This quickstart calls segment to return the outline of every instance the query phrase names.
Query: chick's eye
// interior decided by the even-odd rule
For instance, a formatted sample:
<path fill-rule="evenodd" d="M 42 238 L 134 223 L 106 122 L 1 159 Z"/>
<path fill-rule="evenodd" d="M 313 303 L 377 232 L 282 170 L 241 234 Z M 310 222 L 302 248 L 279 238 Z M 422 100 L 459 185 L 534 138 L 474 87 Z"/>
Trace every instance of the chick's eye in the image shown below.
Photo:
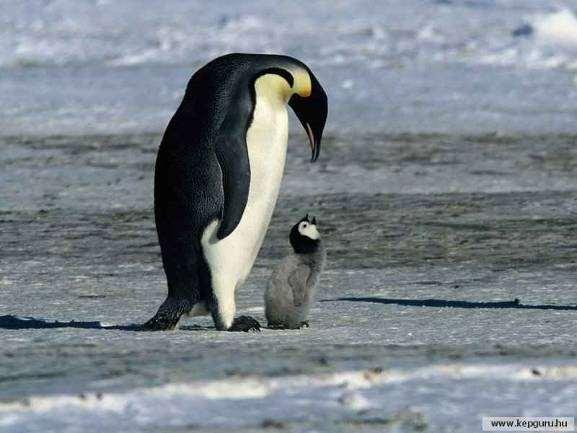
<path fill-rule="evenodd" d="M 305 228 L 309 225 L 307 223 L 303 223 L 302 227 Z"/>

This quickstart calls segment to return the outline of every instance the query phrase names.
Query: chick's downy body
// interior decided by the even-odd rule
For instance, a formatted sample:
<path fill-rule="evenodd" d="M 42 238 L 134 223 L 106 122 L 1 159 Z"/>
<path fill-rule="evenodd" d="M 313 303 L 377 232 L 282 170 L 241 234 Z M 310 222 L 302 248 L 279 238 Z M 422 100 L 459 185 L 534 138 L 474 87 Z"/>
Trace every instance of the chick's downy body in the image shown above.
<path fill-rule="evenodd" d="M 296 329 L 308 325 L 307 320 L 313 302 L 317 284 L 326 259 L 326 253 L 316 227 L 316 220 L 309 221 L 307 216 L 294 226 L 291 232 L 290 240 L 293 247 L 293 253 L 284 258 L 274 270 L 265 294 L 265 314 L 270 328 Z"/>

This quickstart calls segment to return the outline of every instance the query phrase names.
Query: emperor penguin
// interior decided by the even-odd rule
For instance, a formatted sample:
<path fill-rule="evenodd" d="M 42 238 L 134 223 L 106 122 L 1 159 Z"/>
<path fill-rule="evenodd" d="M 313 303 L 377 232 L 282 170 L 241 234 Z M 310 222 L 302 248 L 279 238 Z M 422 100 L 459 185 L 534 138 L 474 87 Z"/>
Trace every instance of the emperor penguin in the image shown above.
<path fill-rule="evenodd" d="M 326 260 L 326 252 L 317 228 L 316 218 L 309 219 L 308 214 L 292 227 L 289 237 L 290 243 L 294 252 L 285 257 L 274 269 L 268 286 L 265 292 L 265 314 L 269 328 L 286 329 L 298 329 L 304 326 L 308 327 L 308 315 L 314 299 L 315 290 Z"/>
<path fill-rule="evenodd" d="M 236 317 L 235 292 L 247 278 L 261 246 L 276 203 L 284 169 L 288 135 L 288 120 L 287 105 L 293 109 L 307 133 L 314 162 L 319 156 L 322 135 L 327 116 L 327 96 L 319 81 L 305 64 L 289 56 L 254 54 L 230 54 L 215 59 L 194 73 L 187 86 L 183 100 L 168 125 L 160 145 L 155 166 L 155 220 L 169 295 L 152 318 L 142 326 L 147 330 L 166 330 L 176 328 L 183 314 L 197 315 L 210 314 L 217 330 L 240 331 L 259 330 L 260 324 L 249 316 Z"/>

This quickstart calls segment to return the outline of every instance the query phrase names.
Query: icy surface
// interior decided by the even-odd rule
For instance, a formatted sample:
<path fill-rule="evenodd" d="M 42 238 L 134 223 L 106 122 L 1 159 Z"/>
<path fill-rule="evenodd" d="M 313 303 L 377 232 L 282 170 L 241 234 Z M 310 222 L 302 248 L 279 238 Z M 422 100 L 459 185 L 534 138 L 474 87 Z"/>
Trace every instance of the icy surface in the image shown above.
<path fill-rule="evenodd" d="M 0 431 L 9 433 L 94 432 L 256 432 L 269 431 L 480 432 L 480 415 L 574 416 L 577 412 L 576 314 L 577 116 L 577 1 L 531 0 L 250 1 L 246 2 L 33 0 L 0 1 Z M 287 229 L 307 211 L 317 213 L 330 253 L 309 329 L 242 334 L 216 333 L 209 318 L 189 319 L 178 332 L 137 333 L 132 325 L 150 318 L 166 294 L 152 214 L 152 173 L 160 134 L 178 104 L 191 72 L 212 58 L 231 51 L 284 53 L 303 59 L 316 72 L 330 96 L 330 115 L 320 161 L 308 165 L 303 132 L 294 127 L 281 196 L 266 241 L 250 278 L 238 294 L 239 311 L 264 321 L 262 295 L 271 268 L 287 250 Z"/>
<path fill-rule="evenodd" d="M 264 320 L 262 295 L 272 265 L 287 251 L 287 231 L 307 210 L 317 214 L 330 254 L 308 330 L 239 334 L 216 332 L 209 318 L 188 319 L 180 331 L 164 333 L 137 332 L 129 325 L 149 319 L 166 294 L 151 209 L 152 166 L 159 136 L 5 138 L 0 141 L 0 245 L 0 430 L 10 433 L 47 432 L 258 431 L 276 428 L 282 431 L 469 432 L 480 430 L 480 415 L 574 415 L 577 397 L 575 255 L 577 154 L 572 136 L 372 136 L 356 141 L 328 138 L 319 164 L 309 164 L 299 136 L 291 139 L 284 186 L 265 244 L 249 279 L 238 293 L 239 312 Z"/>
<path fill-rule="evenodd" d="M 243 378 L 162 386 L 112 394 L 85 394 L 77 396 L 36 397 L 25 402 L 0 406 L 0 417 L 8 412 L 1 424 L 7 433 L 58 431 L 73 422 L 77 430 L 86 433 L 109 431 L 136 432 L 158 429 L 165 431 L 212 431 L 269 428 L 302 432 L 324 429 L 328 431 L 380 431 L 433 432 L 454 431 L 454 426 L 447 428 L 442 424 L 447 416 L 455 416 L 454 409 L 459 408 L 459 417 L 466 420 L 458 431 L 477 431 L 480 419 L 476 405 L 462 406 L 462 399 L 470 395 L 470 387 L 479 387 L 475 400 L 481 402 L 497 416 L 507 416 L 511 410 L 524 415 L 526 406 L 534 405 L 547 414 L 560 416 L 567 415 L 558 405 L 568 404 L 577 397 L 577 387 L 568 383 L 577 379 L 576 366 L 525 367 L 515 364 L 497 366 L 453 363 L 441 366 L 417 368 L 410 371 L 398 369 L 374 369 L 365 371 L 284 378 Z M 421 408 L 432 400 L 437 404 L 436 411 L 424 415 Z M 533 392 L 537 385 L 542 392 L 556 394 L 557 398 L 544 400 L 540 392 Z M 511 400 L 506 410 L 494 399 L 497 394 L 501 402 Z M 527 397 L 521 405 L 515 397 L 524 391 Z M 411 406 L 406 405 L 406 398 L 411 399 Z M 167 426 L 165 418 L 171 419 Z"/>
<path fill-rule="evenodd" d="M 286 53 L 309 63 L 330 93 L 331 115 L 327 130 L 337 134 L 367 132 L 502 132 L 575 132 L 577 29 L 577 1 L 537 0 L 459 0 L 319 1 L 183 2 L 179 0 L 152 1 L 34 0 L 0 3 L 0 134 L 22 134 L 156 132 L 164 127 L 176 107 L 192 71 L 211 59 L 228 52 L 253 52 Z"/>

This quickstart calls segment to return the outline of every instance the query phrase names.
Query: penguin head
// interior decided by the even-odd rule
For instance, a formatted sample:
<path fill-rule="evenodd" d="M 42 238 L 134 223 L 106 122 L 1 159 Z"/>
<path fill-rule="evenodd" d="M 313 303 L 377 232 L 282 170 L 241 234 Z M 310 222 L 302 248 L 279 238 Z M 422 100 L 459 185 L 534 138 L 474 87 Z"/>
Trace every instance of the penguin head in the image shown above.
<path fill-rule="evenodd" d="M 267 64 L 273 61 L 274 66 L 270 66 L 259 71 L 257 76 L 276 75 L 277 80 L 274 86 L 277 92 L 288 104 L 292 108 L 307 134 L 311 151 L 311 162 L 315 162 L 320 153 L 321 140 L 328 113 L 328 102 L 326 93 L 316 77 L 305 64 L 296 59 L 286 56 L 256 55 Z"/>
<path fill-rule="evenodd" d="M 288 103 L 295 113 L 307 133 L 311 152 L 311 162 L 315 162 L 320 153 L 321 140 L 328 112 L 328 105 L 327 96 L 324 90 L 314 75 L 309 68 L 305 66 L 309 81 L 292 95 Z"/>
<path fill-rule="evenodd" d="M 328 109 L 327 95 L 318 80 L 306 64 L 290 56 L 266 54 L 232 53 L 216 58 L 195 73 L 197 80 L 191 79 L 185 95 L 185 100 L 195 100 L 199 94 L 205 94 L 211 91 L 211 104 L 214 99 L 213 94 L 218 92 L 220 98 L 228 100 L 234 96 L 239 89 L 250 89 L 253 93 L 258 84 L 262 85 L 270 97 L 277 98 L 291 107 L 307 133 L 311 150 L 311 161 L 314 162 L 319 156 L 322 136 L 327 117 Z"/>
<path fill-rule="evenodd" d="M 273 86 L 278 94 L 293 110 L 307 134 L 311 151 L 311 162 L 315 162 L 320 153 L 322 136 L 328 113 L 328 101 L 326 93 L 316 77 L 307 65 L 296 59 L 288 56 L 257 54 L 252 55 L 232 55 L 249 57 L 252 63 L 255 83 L 258 78 L 267 75 L 277 78 Z"/>
<path fill-rule="evenodd" d="M 320 240 L 320 235 L 317 229 L 317 222 L 315 216 L 311 219 L 308 214 L 292 227 L 289 239 L 292 246 L 296 254 L 305 254 L 315 252 L 319 247 L 321 239 Z"/>

